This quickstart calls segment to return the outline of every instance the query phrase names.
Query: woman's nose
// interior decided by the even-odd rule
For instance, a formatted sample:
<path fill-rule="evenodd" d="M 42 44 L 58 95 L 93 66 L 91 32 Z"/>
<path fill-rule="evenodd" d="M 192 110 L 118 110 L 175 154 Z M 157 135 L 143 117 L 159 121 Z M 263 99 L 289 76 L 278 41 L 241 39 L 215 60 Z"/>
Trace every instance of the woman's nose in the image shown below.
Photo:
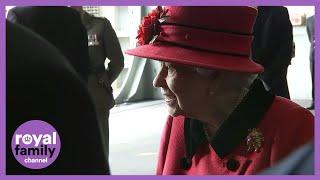
<path fill-rule="evenodd" d="M 163 69 L 162 67 L 161 69 L 158 73 L 156 77 L 154 78 L 153 82 L 153 86 L 158 88 L 160 87 L 164 87 L 165 83 L 165 79 Z"/>

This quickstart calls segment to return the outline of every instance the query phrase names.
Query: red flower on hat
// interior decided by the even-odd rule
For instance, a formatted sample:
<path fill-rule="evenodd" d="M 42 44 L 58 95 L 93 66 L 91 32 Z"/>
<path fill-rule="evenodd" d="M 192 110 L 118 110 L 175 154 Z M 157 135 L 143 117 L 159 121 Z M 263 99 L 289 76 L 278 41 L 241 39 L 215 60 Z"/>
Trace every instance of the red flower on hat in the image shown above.
<path fill-rule="evenodd" d="M 160 25 L 165 19 L 168 9 L 163 8 L 160 6 L 158 6 L 158 7 L 146 16 L 144 17 L 142 22 L 139 26 L 137 38 L 138 40 L 137 44 L 138 46 L 148 44 L 151 40 L 155 41 L 153 40 L 159 35 L 161 30 Z"/>

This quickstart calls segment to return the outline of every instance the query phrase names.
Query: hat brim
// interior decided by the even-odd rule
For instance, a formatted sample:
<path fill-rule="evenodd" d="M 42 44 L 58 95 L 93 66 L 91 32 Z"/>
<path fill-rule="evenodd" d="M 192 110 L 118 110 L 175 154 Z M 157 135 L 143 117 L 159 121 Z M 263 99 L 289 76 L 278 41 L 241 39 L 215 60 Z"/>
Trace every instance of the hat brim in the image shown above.
<path fill-rule="evenodd" d="M 170 62 L 188 65 L 206 68 L 213 69 L 219 69 L 229 71 L 241 72 L 252 73 L 259 73 L 263 71 L 263 67 L 260 65 L 252 61 L 250 58 L 246 57 L 220 54 L 204 51 L 191 49 L 162 42 L 156 42 L 158 43 L 144 45 L 131 49 L 125 51 L 126 54 L 151 59 L 168 62 Z"/>

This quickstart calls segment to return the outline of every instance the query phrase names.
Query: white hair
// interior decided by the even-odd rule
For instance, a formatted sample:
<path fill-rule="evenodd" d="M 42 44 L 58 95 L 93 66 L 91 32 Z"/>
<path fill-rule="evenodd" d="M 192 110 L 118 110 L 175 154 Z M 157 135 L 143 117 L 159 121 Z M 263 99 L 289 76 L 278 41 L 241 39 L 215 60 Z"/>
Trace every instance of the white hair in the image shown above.
<path fill-rule="evenodd" d="M 206 76 L 210 76 L 216 72 L 216 70 L 212 69 L 207 69 L 198 67 L 194 67 L 194 70 L 200 75 Z"/>

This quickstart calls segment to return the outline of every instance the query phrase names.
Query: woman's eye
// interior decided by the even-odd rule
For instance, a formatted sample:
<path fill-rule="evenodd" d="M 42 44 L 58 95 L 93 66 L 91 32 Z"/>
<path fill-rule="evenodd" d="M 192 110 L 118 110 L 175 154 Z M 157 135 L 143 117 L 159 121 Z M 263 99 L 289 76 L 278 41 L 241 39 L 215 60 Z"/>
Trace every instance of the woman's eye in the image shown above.
<path fill-rule="evenodd" d="M 170 73 L 173 73 L 177 71 L 177 67 L 174 65 L 170 63 L 163 63 L 162 66 L 163 64 L 163 69 Z"/>
<path fill-rule="evenodd" d="M 168 69 L 174 69 L 176 67 L 172 64 L 168 64 L 166 65 Z"/>
<path fill-rule="evenodd" d="M 168 66 L 167 67 L 168 71 L 175 71 L 176 69 L 174 66 L 170 65 Z"/>

